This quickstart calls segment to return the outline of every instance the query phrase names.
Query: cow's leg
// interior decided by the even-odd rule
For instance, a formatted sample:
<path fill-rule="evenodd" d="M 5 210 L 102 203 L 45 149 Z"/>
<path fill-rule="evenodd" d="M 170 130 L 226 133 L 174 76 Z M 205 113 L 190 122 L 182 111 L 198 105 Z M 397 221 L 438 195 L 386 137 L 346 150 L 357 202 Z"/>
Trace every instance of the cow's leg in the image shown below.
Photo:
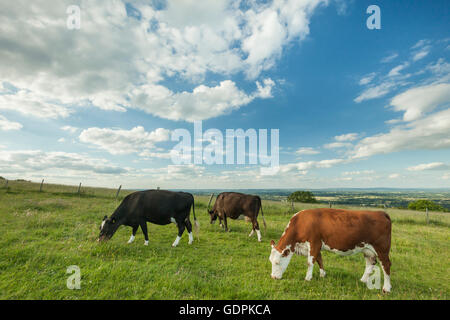
<path fill-rule="evenodd" d="M 128 243 L 132 243 L 134 241 L 137 230 L 139 226 L 133 226 L 132 229 L 132 234 L 129 240 L 128 239 Z"/>
<path fill-rule="evenodd" d="M 249 237 L 253 236 L 253 235 L 255 231 L 254 227 L 252 225 L 252 229 L 249 235 Z"/>
<path fill-rule="evenodd" d="M 383 270 L 384 276 L 383 292 L 390 292 L 391 290 L 390 275 L 390 271 L 391 263 L 387 252 L 383 251 L 378 253 L 379 260 Z"/>
<path fill-rule="evenodd" d="M 261 241 L 261 233 L 259 227 L 259 225 L 256 218 L 253 218 L 252 220 L 253 230 L 255 230 L 257 234 L 258 240 L 260 243 Z"/>
<path fill-rule="evenodd" d="M 218 219 L 219 217 L 219 226 L 223 228 L 224 228 L 222 216 L 221 218 L 219 215 Z"/>
<path fill-rule="evenodd" d="M 372 273 L 373 270 L 376 263 L 376 254 L 364 253 L 365 261 L 366 261 L 366 265 L 364 273 L 360 281 L 364 283 L 367 283 L 369 277 Z"/>
<path fill-rule="evenodd" d="M 316 244 L 321 242 L 319 241 L 313 241 L 307 245 L 309 246 L 307 261 L 308 265 L 308 268 L 307 273 L 305 279 L 306 281 L 310 281 L 312 279 L 314 264 L 319 255 L 320 255 L 321 245 Z"/>
<path fill-rule="evenodd" d="M 148 239 L 149 241 L 148 237 L 147 224 L 145 221 L 140 224 L 140 225 L 145 238 L 145 240 L 144 245 L 148 246 Z"/>
<path fill-rule="evenodd" d="M 189 219 L 186 219 L 185 224 L 186 227 L 188 232 L 189 237 L 189 241 L 188 244 L 192 244 L 193 240 L 192 225 Z"/>
<path fill-rule="evenodd" d="M 172 247 L 176 247 L 178 244 L 180 240 L 185 229 L 185 223 L 183 222 L 177 222 L 178 232 L 177 238 L 175 240 L 172 245 Z"/>
<path fill-rule="evenodd" d="M 322 278 L 326 276 L 326 273 L 324 269 L 322 258 L 320 251 L 319 250 L 318 256 L 317 254 L 316 260 L 319 266 L 320 270 L 320 277 L 322 277 Z"/>
<path fill-rule="evenodd" d="M 226 217 L 225 213 L 223 217 L 225 230 L 226 232 L 230 230 L 228 230 L 227 221 L 227 215 Z"/>

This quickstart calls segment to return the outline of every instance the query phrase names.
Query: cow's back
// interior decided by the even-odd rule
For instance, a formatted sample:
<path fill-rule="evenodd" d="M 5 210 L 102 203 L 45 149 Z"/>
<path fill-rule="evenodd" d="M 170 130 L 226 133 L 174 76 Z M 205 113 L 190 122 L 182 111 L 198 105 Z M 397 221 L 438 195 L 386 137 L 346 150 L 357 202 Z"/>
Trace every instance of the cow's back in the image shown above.
<path fill-rule="evenodd" d="M 249 195 L 241 193 L 233 192 L 224 192 L 219 194 L 216 200 L 215 209 L 220 213 L 225 214 L 229 217 L 236 219 L 242 214 L 246 215 L 250 212 L 258 211 L 260 203 L 260 198 L 257 196 Z"/>
<path fill-rule="evenodd" d="M 389 217 L 384 211 L 366 211 L 321 208 L 305 210 L 298 213 L 293 217 L 296 232 L 302 241 L 321 241 L 327 246 L 331 248 L 343 251 L 350 250 L 364 243 L 375 245 L 390 246 L 391 226 L 391 222 Z"/>

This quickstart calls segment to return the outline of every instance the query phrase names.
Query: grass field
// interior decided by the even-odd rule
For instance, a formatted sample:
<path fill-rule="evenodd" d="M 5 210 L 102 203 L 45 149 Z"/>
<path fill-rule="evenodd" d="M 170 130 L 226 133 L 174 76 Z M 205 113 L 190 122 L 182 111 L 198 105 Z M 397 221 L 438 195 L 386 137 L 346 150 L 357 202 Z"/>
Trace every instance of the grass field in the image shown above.
<path fill-rule="evenodd" d="M 343 257 L 324 251 L 323 256 L 327 277 L 322 279 L 316 264 L 312 282 L 303 281 L 306 271 L 306 257 L 294 256 L 281 281 L 270 278 L 271 266 L 269 259 L 271 239 L 278 240 L 292 214 L 286 204 L 272 201 L 262 201 L 268 228 L 263 234 L 263 241 L 258 243 L 255 235 L 249 239 L 250 224 L 242 220 L 229 220 L 230 233 L 223 232 L 217 224 L 210 225 L 206 209 L 207 197 L 196 197 L 196 214 L 200 224 L 199 241 L 196 236 L 193 245 L 189 246 L 186 232 L 177 248 L 170 247 L 177 234 L 176 225 L 160 226 L 148 224 L 150 244 L 145 247 L 141 229 L 137 234 L 135 243 L 127 244 L 132 228 L 122 226 L 110 241 L 101 244 L 96 241 L 102 216 L 112 214 L 127 191 L 123 191 L 119 200 L 114 200 L 115 190 L 84 188 L 81 196 L 76 193 L 77 187 L 44 185 L 44 192 L 39 192 L 39 185 L 23 182 L 10 181 L 8 190 L 0 188 L 0 299 L 449 299 L 450 269 L 450 217 L 444 213 L 430 213 L 431 223 L 426 225 L 424 213 L 387 209 L 393 222 L 391 258 L 392 294 L 382 294 L 380 290 L 370 290 L 359 280 L 364 270 L 365 263 L 362 255 Z M 81 290 L 71 290 L 66 287 L 66 268 L 75 264 L 81 268 Z M 297 204 L 297 212 L 313 205 Z"/>

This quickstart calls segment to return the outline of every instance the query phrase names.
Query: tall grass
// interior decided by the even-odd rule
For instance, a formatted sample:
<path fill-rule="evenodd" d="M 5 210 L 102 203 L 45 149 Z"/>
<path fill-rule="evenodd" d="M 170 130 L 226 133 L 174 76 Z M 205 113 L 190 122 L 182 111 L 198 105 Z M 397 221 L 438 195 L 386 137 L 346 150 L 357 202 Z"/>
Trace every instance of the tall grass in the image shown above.
<path fill-rule="evenodd" d="M 0 299 L 449 299 L 449 214 L 430 212 L 431 223 L 427 225 L 424 213 L 405 210 L 387 209 L 393 222 L 391 258 L 393 293 L 385 295 L 379 290 L 370 290 L 359 280 L 364 270 L 364 258 L 360 255 L 341 257 L 324 251 L 323 256 L 327 277 L 319 278 L 316 265 L 312 282 L 305 282 L 306 261 L 304 257 L 294 257 L 282 280 L 277 281 L 270 278 L 271 265 L 268 259 L 271 239 L 278 240 L 292 214 L 290 204 L 273 201 L 262 201 L 268 230 L 263 231 L 263 243 L 258 243 L 255 236 L 249 239 L 250 224 L 242 220 L 229 220 L 230 232 L 224 232 L 216 225 L 209 224 L 209 217 L 206 211 L 208 196 L 195 197 L 196 214 L 201 224 L 199 239 L 189 246 L 186 233 L 177 248 L 170 248 L 178 230 L 174 225 L 162 226 L 149 224 L 150 246 L 143 246 L 144 239 L 140 229 L 133 244 L 126 244 L 132 229 L 122 226 L 109 242 L 100 243 L 96 241 L 102 216 L 113 212 L 128 191 L 121 191 L 120 198 L 115 200 L 115 189 L 83 188 L 81 195 L 75 194 L 79 186 L 44 185 L 43 192 L 39 192 L 39 185 L 22 182 L 9 182 L 10 189 L 0 188 Z M 67 269 L 72 264 L 81 268 L 81 290 L 71 290 L 66 287 Z M 320 206 L 316 204 L 295 204 L 295 211 Z"/>

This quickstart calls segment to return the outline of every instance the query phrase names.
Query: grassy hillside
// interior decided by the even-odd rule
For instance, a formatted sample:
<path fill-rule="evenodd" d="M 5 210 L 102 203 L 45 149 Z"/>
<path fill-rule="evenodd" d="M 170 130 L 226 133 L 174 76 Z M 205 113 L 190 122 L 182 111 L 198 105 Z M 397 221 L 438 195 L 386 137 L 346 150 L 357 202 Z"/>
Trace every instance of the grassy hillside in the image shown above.
<path fill-rule="evenodd" d="M 384 296 L 380 290 L 370 290 L 359 280 L 364 270 L 364 259 L 362 255 L 342 257 L 324 251 L 323 256 L 327 277 L 321 278 L 316 264 L 312 282 L 305 282 L 306 258 L 294 256 L 282 280 L 277 281 L 270 278 L 271 266 L 269 259 L 271 239 L 278 240 L 291 216 L 290 205 L 272 201 L 262 201 L 268 228 L 263 234 L 263 243 L 257 243 L 256 236 L 249 238 L 250 224 L 242 220 L 229 220 L 231 232 L 225 233 L 216 225 L 210 225 L 206 210 L 207 196 L 196 197 L 196 213 L 201 225 L 199 237 L 190 247 L 187 243 L 188 237 L 185 233 L 177 248 L 170 247 L 177 234 L 176 225 L 158 226 L 149 223 L 150 246 L 143 246 L 144 239 L 140 229 L 133 244 L 126 244 L 132 229 L 122 226 L 109 242 L 100 244 L 96 242 L 102 217 L 113 212 L 127 191 L 122 191 L 118 200 L 114 199 L 116 190 L 108 189 L 83 188 L 81 195 L 76 194 L 77 186 L 44 185 L 43 192 L 39 192 L 39 184 L 10 181 L 8 190 L 0 187 L 0 249 L 0 299 L 449 299 L 450 241 L 450 219 L 447 213 L 430 213 L 430 224 L 426 225 L 424 212 L 388 209 L 393 223 L 392 252 L 392 293 Z M 80 291 L 66 288 L 66 268 L 71 265 L 80 266 L 82 278 Z M 320 206 L 297 204 L 295 210 Z"/>

